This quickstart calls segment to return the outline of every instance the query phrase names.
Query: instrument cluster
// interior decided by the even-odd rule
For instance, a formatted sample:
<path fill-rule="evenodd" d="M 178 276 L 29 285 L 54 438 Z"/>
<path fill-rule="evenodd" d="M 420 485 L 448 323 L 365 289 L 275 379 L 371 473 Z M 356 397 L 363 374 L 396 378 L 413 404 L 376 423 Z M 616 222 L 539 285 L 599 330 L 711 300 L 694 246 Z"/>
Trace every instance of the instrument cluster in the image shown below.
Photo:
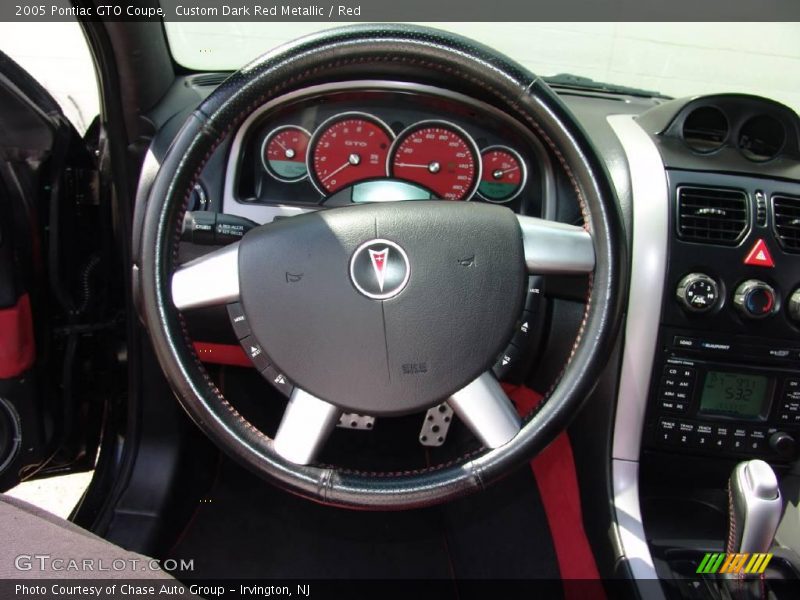
<path fill-rule="evenodd" d="M 547 158 L 537 139 L 517 122 L 493 108 L 466 97 L 432 88 L 384 84 L 357 90 L 335 90 L 267 108 L 244 125 L 241 143 L 234 147 L 229 175 L 233 172 L 233 199 L 241 204 L 320 205 L 331 206 L 359 202 L 435 199 L 454 201 L 479 201 L 507 204 L 519 211 L 527 198 L 538 206 L 524 212 L 540 213 Z"/>

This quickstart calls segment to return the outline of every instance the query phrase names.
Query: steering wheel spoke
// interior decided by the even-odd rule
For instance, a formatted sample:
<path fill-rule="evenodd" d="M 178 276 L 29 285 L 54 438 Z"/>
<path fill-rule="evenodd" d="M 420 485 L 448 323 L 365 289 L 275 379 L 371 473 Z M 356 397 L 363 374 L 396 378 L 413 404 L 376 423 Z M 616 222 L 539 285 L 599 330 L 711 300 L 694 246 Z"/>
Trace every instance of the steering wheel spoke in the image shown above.
<path fill-rule="evenodd" d="M 458 416 L 481 441 L 487 448 L 497 448 L 506 444 L 518 433 L 521 427 L 521 422 L 516 410 L 499 383 L 491 373 L 485 372 L 474 381 L 451 396 L 448 402 Z"/>
<path fill-rule="evenodd" d="M 311 463 L 335 427 L 342 412 L 339 408 L 306 392 L 299 388 L 295 388 L 290 399 L 273 442 L 273 447 L 276 453 L 285 459 L 295 464 L 306 465 Z"/>
<path fill-rule="evenodd" d="M 173 303 L 177 309 L 182 310 L 227 304 L 239 300 L 239 242 L 230 245 L 198 258 L 180 267 L 172 276 L 171 287 Z"/>
<path fill-rule="evenodd" d="M 518 215 L 517 218 L 522 232 L 525 261 L 529 273 L 542 274 L 580 274 L 592 272 L 595 266 L 595 255 L 593 237 L 584 228 L 538 218 Z"/>

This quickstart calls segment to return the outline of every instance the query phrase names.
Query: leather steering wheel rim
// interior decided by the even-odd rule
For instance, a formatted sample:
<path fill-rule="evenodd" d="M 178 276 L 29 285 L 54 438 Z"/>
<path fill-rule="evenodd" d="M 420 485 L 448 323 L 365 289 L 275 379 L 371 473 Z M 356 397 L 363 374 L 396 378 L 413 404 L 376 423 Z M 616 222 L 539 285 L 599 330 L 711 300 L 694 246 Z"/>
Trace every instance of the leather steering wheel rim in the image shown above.
<path fill-rule="evenodd" d="M 625 283 L 625 247 L 621 216 L 608 173 L 576 119 L 541 79 L 489 48 L 444 32 L 421 27 L 360 25 L 332 30 L 286 45 L 248 65 L 225 81 L 188 117 L 164 159 L 152 185 L 144 215 L 140 261 L 134 268 L 140 285 L 143 315 L 159 362 L 180 403 L 205 434 L 232 457 L 283 488 L 313 500 L 345 507 L 388 509 L 406 509 L 451 500 L 479 490 L 531 458 L 565 428 L 570 419 L 593 388 L 611 352 L 620 321 Z M 193 188 L 212 152 L 256 109 L 271 99 L 308 86 L 335 80 L 386 78 L 386 73 L 401 77 L 420 76 L 434 81 L 445 80 L 505 111 L 528 127 L 549 148 L 578 198 L 586 229 L 593 237 L 595 260 L 584 318 L 567 364 L 540 407 L 525 417 L 519 434 L 503 446 L 428 469 L 398 473 L 366 473 L 334 468 L 293 464 L 276 453 L 271 440 L 239 414 L 218 389 L 196 356 L 181 315 L 172 304 L 170 281 L 175 268 L 180 227 Z"/>

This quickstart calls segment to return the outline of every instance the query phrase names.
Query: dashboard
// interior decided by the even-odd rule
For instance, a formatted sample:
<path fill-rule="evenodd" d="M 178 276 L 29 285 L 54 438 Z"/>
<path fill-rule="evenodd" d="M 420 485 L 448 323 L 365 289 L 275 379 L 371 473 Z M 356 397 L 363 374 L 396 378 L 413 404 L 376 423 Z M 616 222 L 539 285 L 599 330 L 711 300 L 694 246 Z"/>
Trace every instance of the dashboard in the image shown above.
<path fill-rule="evenodd" d="M 553 182 L 548 155 L 526 128 L 493 107 L 463 95 L 434 87 L 397 82 L 364 81 L 322 85 L 265 104 L 245 121 L 234 136 L 225 169 L 224 213 L 242 216 L 259 223 L 313 209 L 371 202 L 441 199 L 447 201 L 470 201 L 503 204 L 522 214 L 540 216 L 549 212 L 546 205 Z"/>
<path fill-rule="evenodd" d="M 724 530 L 726 480 L 735 461 L 759 456 L 781 470 L 799 455 L 795 441 L 800 435 L 800 223 L 800 120 L 791 110 L 767 99 L 731 94 L 677 100 L 562 89 L 559 96 L 587 130 L 615 185 L 632 255 L 628 311 L 612 402 L 599 407 L 592 427 L 610 440 L 615 518 L 621 526 L 621 544 L 639 579 L 671 578 L 667 557 L 675 554 L 674 538 L 691 540 L 701 532 Z M 501 204 L 518 213 L 572 223 L 579 220 L 574 194 L 538 139 L 528 129 L 494 107 L 454 91 L 417 83 L 372 80 L 327 83 L 274 99 L 256 110 L 228 136 L 207 165 L 192 209 L 239 216 L 260 224 L 310 211 L 367 202 L 438 199 Z M 573 287 L 550 277 L 529 284 L 526 312 L 513 341 L 493 370 L 500 377 L 515 380 L 506 363 L 517 362 L 516 382 L 553 379 L 557 374 L 554 356 L 569 352 L 570 330 L 580 323 L 584 281 Z M 227 317 L 202 313 L 187 322 L 195 340 L 238 345 Z M 175 126 L 166 123 L 151 148 L 165 153 Z M 599 459 L 576 443 L 578 468 Z M 185 84 L 202 98 L 214 86 Z M 594 426 L 608 418 L 608 432 Z"/>

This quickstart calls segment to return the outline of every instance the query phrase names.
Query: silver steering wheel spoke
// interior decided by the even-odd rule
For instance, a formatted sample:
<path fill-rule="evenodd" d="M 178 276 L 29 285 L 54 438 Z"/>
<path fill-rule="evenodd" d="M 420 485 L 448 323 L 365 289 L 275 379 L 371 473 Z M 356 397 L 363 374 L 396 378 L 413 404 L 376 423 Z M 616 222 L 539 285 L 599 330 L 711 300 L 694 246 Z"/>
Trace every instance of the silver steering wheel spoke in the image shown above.
<path fill-rule="evenodd" d="M 593 272 L 595 265 L 594 243 L 591 234 L 581 227 L 532 217 L 517 215 L 523 238 L 525 262 L 529 273 L 540 274 L 580 274 Z"/>
<path fill-rule="evenodd" d="M 173 303 L 177 309 L 182 310 L 227 304 L 239 300 L 239 242 L 230 245 L 205 255 L 181 266 L 172 276 L 171 287 Z"/>
<path fill-rule="evenodd" d="M 485 372 L 472 382 L 451 396 L 448 403 L 459 417 L 487 448 L 497 448 L 506 444 L 518 433 L 521 427 L 521 421 L 514 406 L 495 377 L 490 372 Z"/>
<path fill-rule="evenodd" d="M 273 447 L 276 453 L 288 461 L 301 465 L 306 465 L 312 462 L 324 444 L 335 427 L 342 412 L 339 408 L 296 387 L 293 391 L 273 442 Z"/>

